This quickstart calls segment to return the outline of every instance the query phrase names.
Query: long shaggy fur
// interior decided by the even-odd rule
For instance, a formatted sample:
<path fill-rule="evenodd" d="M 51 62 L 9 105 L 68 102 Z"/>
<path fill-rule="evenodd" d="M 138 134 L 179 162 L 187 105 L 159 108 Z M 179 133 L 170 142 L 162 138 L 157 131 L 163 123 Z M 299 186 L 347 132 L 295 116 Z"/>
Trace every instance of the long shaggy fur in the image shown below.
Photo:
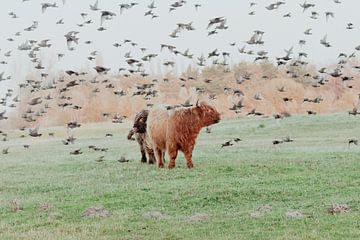
<path fill-rule="evenodd" d="M 142 111 L 136 114 L 133 127 L 130 131 L 127 137 L 130 141 L 131 140 L 133 135 L 135 134 L 136 141 L 138 142 L 142 156 L 140 161 L 146 163 L 147 161 L 146 152 L 148 155 L 149 160 L 148 163 L 152 165 L 155 161 L 155 157 L 152 148 L 148 148 L 146 144 L 146 136 L 147 120 L 149 111 L 147 110 L 142 110 Z"/>
<path fill-rule="evenodd" d="M 168 167 L 171 169 L 175 167 L 175 160 L 179 150 L 184 153 L 187 163 L 188 168 L 193 168 L 192 158 L 192 154 L 196 141 L 197 136 L 202 128 L 219 122 L 220 118 L 219 112 L 213 107 L 204 102 L 202 102 L 194 107 L 175 110 L 170 112 L 163 108 L 159 108 L 150 110 L 147 120 L 147 143 L 153 150 L 159 167 L 163 167 L 164 153 L 165 155 L 166 150 L 170 158 Z"/>

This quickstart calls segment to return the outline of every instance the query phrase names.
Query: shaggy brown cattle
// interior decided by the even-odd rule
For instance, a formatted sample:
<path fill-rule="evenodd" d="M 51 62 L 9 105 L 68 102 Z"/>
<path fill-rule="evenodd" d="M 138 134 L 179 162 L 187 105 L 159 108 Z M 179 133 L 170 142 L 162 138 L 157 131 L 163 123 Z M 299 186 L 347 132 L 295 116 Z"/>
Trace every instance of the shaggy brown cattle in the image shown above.
<path fill-rule="evenodd" d="M 167 151 L 170 158 L 168 168 L 170 169 L 175 167 L 175 160 L 177 156 L 178 150 L 182 151 L 184 153 L 187 163 L 188 168 L 193 168 L 192 158 L 192 154 L 196 141 L 197 136 L 202 128 L 220 122 L 220 113 L 213 107 L 204 102 L 199 104 L 197 102 L 195 107 L 178 109 L 173 111 L 167 111 L 166 109 L 160 108 L 150 110 L 147 120 L 147 132 L 148 136 L 147 143 L 153 150 L 159 167 L 163 167 L 164 165 L 163 161 L 165 152 Z"/>
<path fill-rule="evenodd" d="M 149 111 L 147 110 L 142 110 L 142 111 L 136 114 L 133 127 L 130 131 L 127 137 L 130 141 L 135 133 L 135 137 L 140 147 L 141 154 L 142 156 L 140 161 L 146 163 L 147 161 L 146 153 L 148 153 L 149 160 L 149 164 L 153 164 L 155 161 L 155 157 L 153 152 L 151 148 L 147 148 L 146 145 L 146 130 L 147 124 L 146 124 Z"/>

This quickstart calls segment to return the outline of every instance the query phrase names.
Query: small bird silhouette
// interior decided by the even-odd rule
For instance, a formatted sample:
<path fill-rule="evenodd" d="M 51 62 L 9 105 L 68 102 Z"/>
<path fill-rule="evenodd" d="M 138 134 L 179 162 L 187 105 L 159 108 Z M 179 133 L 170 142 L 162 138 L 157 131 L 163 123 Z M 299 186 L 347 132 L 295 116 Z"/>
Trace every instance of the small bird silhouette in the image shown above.
<path fill-rule="evenodd" d="M 6 148 L 2 150 L 2 154 L 8 154 L 9 152 L 9 148 Z"/>
<path fill-rule="evenodd" d="M 233 146 L 232 140 L 228 140 L 230 141 L 227 141 L 221 145 L 221 148 L 229 146 Z"/>
<path fill-rule="evenodd" d="M 354 138 L 350 138 L 352 139 L 348 139 L 348 146 L 350 147 L 351 144 L 358 145 L 358 139 Z"/>
<path fill-rule="evenodd" d="M 283 143 L 283 141 L 281 140 L 273 140 L 272 143 L 273 145 L 277 145 Z"/>
<path fill-rule="evenodd" d="M 69 153 L 72 155 L 79 155 L 83 153 L 82 151 L 81 153 L 81 148 L 75 150 Z"/>
<path fill-rule="evenodd" d="M 105 161 L 104 157 L 106 156 L 103 155 L 101 156 L 94 161 L 98 162 L 102 162 Z"/>
<path fill-rule="evenodd" d="M 43 135 L 37 132 L 39 131 L 39 130 L 39 126 L 33 129 L 29 129 L 29 136 L 34 137 L 39 137 Z"/>
<path fill-rule="evenodd" d="M 123 163 L 129 162 L 129 160 L 124 157 L 126 156 L 121 156 L 120 159 L 117 160 L 118 162 Z"/>

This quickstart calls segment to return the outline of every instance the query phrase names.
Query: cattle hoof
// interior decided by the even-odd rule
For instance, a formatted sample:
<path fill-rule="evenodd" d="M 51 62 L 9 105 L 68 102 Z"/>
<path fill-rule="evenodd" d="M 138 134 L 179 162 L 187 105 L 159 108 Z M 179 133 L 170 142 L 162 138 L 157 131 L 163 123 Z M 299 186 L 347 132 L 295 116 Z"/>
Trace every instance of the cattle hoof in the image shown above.
<path fill-rule="evenodd" d="M 157 162 L 156 161 L 154 158 L 150 157 L 148 162 L 149 164 L 153 164 Z"/>
<path fill-rule="evenodd" d="M 175 168 L 175 165 L 170 165 L 169 164 L 168 169 L 172 169 Z"/>
<path fill-rule="evenodd" d="M 193 168 L 193 163 L 188 163 L 187 166 L 189 169 Z"/>

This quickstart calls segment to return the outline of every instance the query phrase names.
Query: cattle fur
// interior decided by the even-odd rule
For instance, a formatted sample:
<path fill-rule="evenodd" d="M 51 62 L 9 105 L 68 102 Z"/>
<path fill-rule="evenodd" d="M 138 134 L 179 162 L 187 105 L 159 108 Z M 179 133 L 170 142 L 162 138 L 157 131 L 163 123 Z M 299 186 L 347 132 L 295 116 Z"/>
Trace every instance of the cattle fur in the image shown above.
<path fill-rule="evenodd" d="M 170 157 L 168 168 L 171 169 L 175 167 L 175 161 L 179 150 L 184 153 L 188 168 L 193 168 L 192 154 L 196 141 L 197 136 L 202 128 L 220 122 L 220 113 L 213 107 L 202 101 L 200 104 L 196 103 L 196 106 L 188 108 L 183 108 L 171 111 L 168 111 L 164 108 L 160 107 L 150 110 L 147 120 L 147 144 L 153 149 L 155 157 L 159 167 L 164 167 L 164 155 L 166 151 Z"/>
<path fill-rule="evenodd" d="M 147 156 L 145 155 L 148 155 L 148 163 L 151 164 L 155 163 L 155 157 L 152 149 L 151 148 L 147 148 L 146 141 L 146 135 L 147 119 L 149 111 L 147 110 L 143 110 L 136 114 L 134 121 L 133 127 L 130 131 L 127 137 L 130 141 L 131 140 L 133 135 L 135 135 L 135 138 L 139 145 L 141 153 L 141 162 L 146 163 L 147 161 Z"/>

